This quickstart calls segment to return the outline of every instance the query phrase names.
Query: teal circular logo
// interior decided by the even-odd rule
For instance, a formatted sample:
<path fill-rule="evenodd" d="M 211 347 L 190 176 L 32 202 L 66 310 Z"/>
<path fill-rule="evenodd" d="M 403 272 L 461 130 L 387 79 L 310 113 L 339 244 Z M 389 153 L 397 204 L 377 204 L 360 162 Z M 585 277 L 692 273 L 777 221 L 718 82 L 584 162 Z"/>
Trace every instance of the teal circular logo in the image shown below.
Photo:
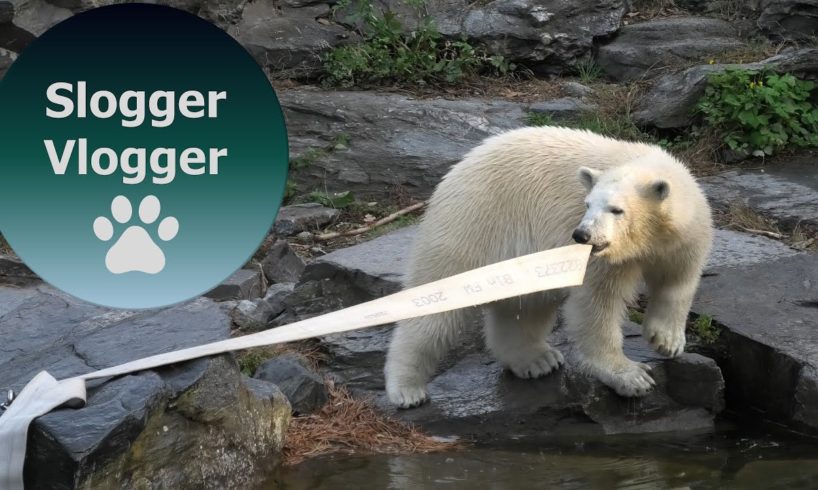
<path fill-rule="evenodd" d="M 266 235 L 279 208 L 286 184 L 288 153 L 285 124 L 277 98 L 264 72 L 238 43 L 220 29 L 195 16 L 173 8 L 142 4 L 102 7 L 68 18 L 32 42 L 14 63 L 0 84 L 0 230 L 24 262 L 47 282 L 81 299 L 111 307 L 138 308 L 165 306 L 198 296 L 217 285 L 247 261 Z"/>

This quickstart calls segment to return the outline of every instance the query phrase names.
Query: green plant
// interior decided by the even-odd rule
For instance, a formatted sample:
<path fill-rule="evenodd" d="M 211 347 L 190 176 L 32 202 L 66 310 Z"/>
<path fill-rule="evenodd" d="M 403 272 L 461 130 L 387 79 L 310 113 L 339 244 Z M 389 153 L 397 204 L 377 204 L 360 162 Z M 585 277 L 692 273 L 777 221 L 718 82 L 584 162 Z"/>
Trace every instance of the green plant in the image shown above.
<path fill-rule="evenodd" d="M 705 123 L 720 134 L 723 141 L 729 148 L 741 154 L 758 156 L 771 155 L 780 149 L 790 145 L 801 147 L 818 146 L 818 109 L 811 101 L 811 93 L 815 83 L 798 79 L 789 74 L 779 74 L 768 71 L 757 72 L 741 69 L 731 69 L 723 72 L 710 74 L 704 95 L 697 104 L 697 109 L 704 117 Z"/>
<path fill-rule="evenodd" d="M 446 39 L 441 35 L 432 19 L 422 11 L 426 0 L 413 0 L 406 2 L 417 10 L 420 20 L 414 29 L 407 31 L 392 11 L 380 11 L 373 6 L 372 0 L 360 0 L 346 21 L 364 26 L 359 31 L 365 41 L 358 44 L 337 47 L 322 58 L 325 71 L 324 83 L 333 86 L 349 87 L 362 84 L 378 84 L 397 83 L 415 85 L 456 83 L 466 75 L 489 71 L 501 75 L 513 70 L 515 66 L 502 56 L 490 56 L 468 43 L 465 39 L 457 40 Z M 351 9 L 349 0 L 343 0 L 336 6 L 335 13 Z"/>
<path fill-rule="evenodd" d="M 584 83 L 594 82 L 600 78 L 602 74 L 602 69 L 596 62 L 594 59 L 589 57 L 579 61 L 576 66 L 579 78 Z"/>
<path fill-rule="evenodd" d="M 681 152 L 690 149 L 695 143 L 695 137 L 697 136 L 695 128 L 688 134 L 680 134 L 673 136 L 666 137 L 656 140 L 656 144 L 660 146 L 664 149 L 671 152 Z"/>
<path fill-rule="evenodd" d="M 644 313 L 641 311 L 634 308 L 628 308 L 628 319 L 632 322 L 639 324 L 642 324 L 644 317 Z"/>
<path fill-rule="evenodd" d="M 526 121 L 529 126 L 547 126 L 556 125 L 552 117 L 549 113 L 541 112 L 528 112 L 526 115 Z"/>
<path fill-rule="evenodd" d="M 693 322 L 690 327 L 693 333 L 705 344 L 711 344 L 717 341 L 721 333 L 721 329 L 713 323 L 713 320 L 711 316 L 704 314 L 698 316 Z"/>

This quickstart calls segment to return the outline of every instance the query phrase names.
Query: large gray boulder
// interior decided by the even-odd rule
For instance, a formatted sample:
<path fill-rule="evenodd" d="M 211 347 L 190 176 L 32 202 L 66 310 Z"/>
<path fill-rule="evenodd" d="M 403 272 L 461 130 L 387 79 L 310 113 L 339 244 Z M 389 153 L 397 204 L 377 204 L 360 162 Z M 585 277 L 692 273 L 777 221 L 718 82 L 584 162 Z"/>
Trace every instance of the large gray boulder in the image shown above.
<path fill-rule="evenodd" d="M 767 418 L 801 431 L 818 435 L 818 370 L 815 363 L 818 355 L 818 292 L 818 260 L 814 254 L 800 254 L 771 262 L 715 269 L 703 279 L 693 308 L 697 312 L 710 315 L 724 329 L 721 335 L 722 355 L 720 361 L 728 387 L 728 405 L 762 414 Z"/>
<path fill-rule="evenodd" d="M 813 80 L 818 79 L 818 48 L 804 48 L 783 53 L 757 63 L 721 65 L 699 65 L 676 73 L 672 73 L 658 78 L 644 96 L 639 101 L 633 114 L 634 119 L 639 125 L 663 128 L 677 128 L 689 126 L 695 120 L 694 107 L 704 93 L 707 83 L 707 76 L 711 73 L 719 72 L 732 68 L 755 70 L 767 68 L 781 72 L 792 73 L 803 78 Z"/>
<path fill-rule="evenodd" d="M 664 68 L 677 66 L 694 61 L 702 61 L 706 57 L 742 47 L 742 43 L 729 23 L 716 19 L 696 17 L 674 17 L 640 23 L 623 27 L 612 41 L 599 47 L 596 60 L 607 75 L 618 81 L 631 81 L 656 72 Z"/>
<path fill-rule="evenodd" d="M 474 99 L 416 99 L 397 94 L 349 91 L 325 91 L 299 89 L 279 91 L 279 98 L 286 116 L 291 156 L 297 158 L 309 152 L 320 154 L 292 173 L 301 190 L 353 191 L 357 197 L 382 197 L 392 195 L 397 186 L 404 187 L 412 196 L 427 197 L 449 168 L 486 137 L 526 124 L 527 105 L 504 101 L 490 101 Z M 348 139 L 346 149 L 315 152 L 332 146 L 333 140 L 342 135 Z"/>
<path fill-rule="evenodd" d="M 568 2 L 557 0 L 496 0 L 485 3 L 474 3 L 465 13 L 462 25 L 462 34 L 485 45 L 491 54 L 498 54 L 523 64 L 537 73 L 559 74 L 576 66 L 577 62 L 589 54 L 595 37 L 609 36 L 618 30 L 626 10 L 625 2 L 621 0 L 607 0 L 603 1 L 579 0 Z"/>
<path fill-rule="evenodd" d="M 732 170 L 716 175 L 703 178 L 700 181 L 711 202 L 718 208 L 726 210 L 732 205 L 742 205 L 763 216 L 772 218 L 786 229 L 792 230 L 796 227 L 808 230 L 818 231 L 818 175 L 815 171 L 818 157 L 805 152 L 806 154 L 777 158 L 775 163 L 761 169 L 755 168 Z"/>
<path fill-rule="evenodd" d="M 760 0 L 761 12 L 757 21 L 757 25 L 773 37 L 780 39 L 797 40 L 804 41 L 813 40 L 818 33 L 818 4 L 813 0 Z"/>
<path fill-rule="evenodd" d="M 294 413 L 304 415 L 314 413 L 320 410 L 328 400 L 328 389 L 323 379 L 309 368 L 305 359 L 300 355 L 293 353 L 284 353 L 265 362 L 254 372 L 254 378 L 260 379 L 275 384 L 288 399 Z"/>
<path fill-rule="evenodd" d="M 135 488 L 150 482 L 153 488 L 209 488 L 244 487 L 256 483 L 278 458 L 291 412 L 286 399 L 274 385 L 243 377 L 230 354 L 132 374 L 111 380 L 88 382 L 88 404 L 82 409 L 59 409 L 37 419 L 30 430 L 25 479 L 27 487 L 57 489 L 90 488 Z M 19 390 L 42 369 L 61 379 L 151 355 L 229 338 L 231 327 L 228 316 L 213 302 L 203 298 L 162 310 L 112 310 L 85 303 L 42 284 L 24 287 L 0 286 L 0 390 Z"/>
<path fill-rule="evenodd" d="M 559 74 L 574 67 L 578 60 L 585 58 L 590 52 L 595 37 L 607 36 L 616 32 L 626 11 L 625 2 L 621 0 L 606 0 L 602 1 L 580 0 L 568 2 L 557 0 L 498 0 L 483 2 L 476 2 L 465 0 L 430 0 L 420 12 L 402 0 L 380 0 L 372 3 L 382 11 L 388 10 L 394 13 L 407 31 L 415 30 L 421 15 L 429 15 L 442 35 L 455 39 L 466 38 L 473 44 L 485 47 L 490 55 L 501 55 L 510 60 L 522 64 L 537 73 Z M 341 21 L 345 18 L 342 10 Z"/>
<path fill-rule="evenodd" d="M 257 0 L 247 4 L 242 13 L 239 22 L 228 30 L 251 54 L 261 66 L 268 70 L 274 78 L 310 78 L 321 72 L 321 55 L 337 45 L 358 40 L 358 36 L 344 27 L 328 20 L 332 17 L 330 5 L 325 3 L 317 3 L 313 5 L 300 5 L 296 8 L 281 6 L 275 0 Z"/>

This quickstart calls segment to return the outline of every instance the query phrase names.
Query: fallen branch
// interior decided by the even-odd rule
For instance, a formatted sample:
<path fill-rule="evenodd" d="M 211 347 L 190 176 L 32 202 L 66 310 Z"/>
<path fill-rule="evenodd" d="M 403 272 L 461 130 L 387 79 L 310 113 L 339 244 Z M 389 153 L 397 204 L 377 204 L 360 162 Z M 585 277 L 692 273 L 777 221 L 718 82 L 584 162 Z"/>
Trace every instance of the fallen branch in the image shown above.
<path fill-rule="evenodd" d="M 344 232 L 333 232 L 316 235 L 315 239 L 319 241 L 324 241 L 340 237 L 359 235 L 370 231 L 378 227 L 391 222 L 402 216 L 417 210 L 421 209 L 427 205 L 427 202 L 423 201 L 412 205 L 397 211 L 369 225 Z"/>
<path fill-rule="evenodd" d="M 743 226 L 735 226 L 745 232 L 746 232 L 763 236 L 774 239 L 783 239 L 784 235 L 780 233 L 768 231 L 742 227 Z"/>

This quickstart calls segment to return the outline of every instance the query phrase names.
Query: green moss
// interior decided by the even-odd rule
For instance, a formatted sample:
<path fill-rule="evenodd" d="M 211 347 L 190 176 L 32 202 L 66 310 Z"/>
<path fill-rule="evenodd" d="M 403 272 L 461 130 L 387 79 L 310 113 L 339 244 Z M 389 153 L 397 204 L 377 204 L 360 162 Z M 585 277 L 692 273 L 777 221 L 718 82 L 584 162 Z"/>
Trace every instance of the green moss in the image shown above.
<path fill-rule="evenodd" d="M 633 308 L 628 308 L 628 319 L 632 322 L 639 324 L 642 324 L 644 319 L 644 314 L 643 312 Z"/>

